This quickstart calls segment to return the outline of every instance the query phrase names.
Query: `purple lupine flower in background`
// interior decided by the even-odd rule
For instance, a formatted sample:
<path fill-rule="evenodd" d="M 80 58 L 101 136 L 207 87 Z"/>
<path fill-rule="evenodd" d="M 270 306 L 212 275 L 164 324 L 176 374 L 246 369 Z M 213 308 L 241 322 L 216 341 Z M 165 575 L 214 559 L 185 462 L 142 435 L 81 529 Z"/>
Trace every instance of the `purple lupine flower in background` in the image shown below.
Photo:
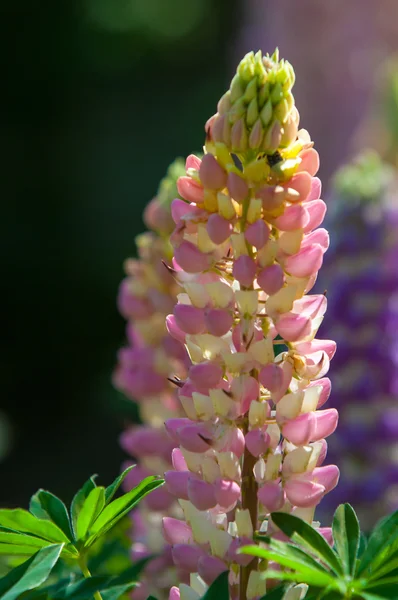
<path fill-rule="evenodd" d="M 189 584 L 171 588 L 170 599 L 196 600 L 221 572 L 228 569 L 231 599 L 249 600 L 260 597 L 273 585 L 261 576 L 265 565 L 236 552 L 259 530 L 281 538 L 269 515 L 276 510 L 290 511 L 312 523 L 316 506 L 337 483 L 340 470 L 334 465 L 324 466 L 327 449 L 325 438 L 335 430 L 339 413 L 334 409 L 324 408 L 332 386 L 326 375 L 335 350 L 335 341 L 315 338 L 328 302 L 323 294 L 309 295 L 329 244 L 328 232 L 320 227 L 327 207 L 320 198 L 321 182 L 315 175 L 320 162 L 307 131 L 298 129 L 299 117 L 291 91 L 295 78 L 293 68 L 275 52 L 272 56 L 250 53 L 242 60 L 228 90 L 218 103 L 218 112 L 207 121 L 204 159 L 191 155 L 186 160 L 186 175 L 178 180 L 179 198 L 172 203 L 172 215 L 176 226 L 171 238 L 174 249 L 173 268 L 181 289 L 176 306 L 167 319 L 168 330 L 176 340 L 185 342 L 192 364 L 178 395 L 186 415 L 166 420 L 166 428 L 176 447 L 172 453 L 173 468 L 165 473 L 166 487 L 178 500 L 184 512 L 184 520 L 165 518 L 163 524 L 165 539 L 171 544 L 174 564 L 187 573 Z M 322 532 L 331 543 L 331 529 L 324 528 Z"/>
<path fill-rule="evenodd" d="M 135 239 L 139 258 L 127 260 L 125 264 L 126 277 L 121 283 L 118 300 L 119 311 L 128 321 L 126 329 L 127 345 L 119 350 L 118 363 L 113 376 L 114 385 L 130 399 L 138 403 L 139 414 L 142 424 L 129 426 L 120 437 L 120 445 L 133 459 L 125 464 L 138 463 L 125 479 L 125 486 L 128 490 L 149 474 L 160 474 L 171 468 L 171 455 L 174 445 L 164 428 L 164 420 L 181 414 L 175 386 L 167 377 L 185 378 L 188 362 L 188 357 L 184 346 L 169 335 L 166 329 L 165 318 L 175 304 L 178 286 L 170 272 L 172 252 L 169 236 L 174 227 L 170 207 L 171 202 L 178 194 L 176 186 L 177 178 L 185 172 L 183 160 L 176 160 L 169 168 L 167 175 L 161 182 L 157 195 L 148 205 L 144 213 L 144 221 L 150 231 L 140 235 Z M 159 555 L 146 566 L 144 580 L 132 596 L 137 599 L 146 598 L 151 592 L 161 599 L 163 590 L 167 591 L 173 583 L 180 580 L 180 575 L 173 566 L 170 548 L 166 547 L 161 532 L 161 524 L 163 516 L 176 517 L 181 516 L 181 510 L 174 498 L 164 486 L 149 495 L 132 514 L 132 558 L 136 560 L 150 554 Z"/>
<path fill-rule="evenodd" d="M 339 486 L 322 505 L 322 511 L 331 511 L 342 501 L 352 502 L 359 515 L 363 526 L 368 529 L 383 515 L 398 508 L 398 253 L 398 199 L 396 175 L 392 167 L 383 164 L 377 154 L 367 151 L 349 166 L 341 169 L 336 177 L 327 222 L 333 241 L 322 272 L 321 283 L 328 291 L 329 308 L 324 326 L 330 336 L 337 341 L 338 349 L 332 368 L 334 386 L 330 404 L 339 410 L 340 422 L 336 435 L 330 440 L 329 453 L 339 464 L 342 472 Z"/>

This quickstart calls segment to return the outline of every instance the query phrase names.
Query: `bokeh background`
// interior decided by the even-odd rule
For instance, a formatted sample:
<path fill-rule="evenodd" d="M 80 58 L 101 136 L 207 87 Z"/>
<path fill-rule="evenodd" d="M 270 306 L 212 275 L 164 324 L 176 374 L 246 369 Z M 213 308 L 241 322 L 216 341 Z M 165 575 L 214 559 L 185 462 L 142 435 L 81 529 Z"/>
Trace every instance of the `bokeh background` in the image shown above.
<path fill-rule="evenodd" d="M 398 49 L 398 5 L 396 0 L 299 0 L 188 0 L 22 0 L 15 2 L 3 0 L 0 7 L 1 121 L 1 299 L 0 505 L 25 505 L 37 487 L 46 487 L 67 500 L 90 473 L 99 472 L 104 483 L 117 474 L 123 456 L 116 439 L 125 421 L 131 417 L 132 405 L 112 389 L 111 376 L 117 350 L 124 338 L 124 324 L 114 304 L 124 259 L 134 252 L 134 238 L 143 228 L 141 214 L 173 158 L 202 148 L 204 122 L 215 110 L 217 101 L 226 88 L 241 55 L 250 49 L 272 51 L 276 45 L 293 64 L 297 75 L 295 94 L 304 127 L 309 129 L 322 158 L 321 174 L 327 191 L 334 170 L 366 143 L 391 156 L 391 128 L 380 115 L 385 104 L 382 88 L 386 62 Z"/>

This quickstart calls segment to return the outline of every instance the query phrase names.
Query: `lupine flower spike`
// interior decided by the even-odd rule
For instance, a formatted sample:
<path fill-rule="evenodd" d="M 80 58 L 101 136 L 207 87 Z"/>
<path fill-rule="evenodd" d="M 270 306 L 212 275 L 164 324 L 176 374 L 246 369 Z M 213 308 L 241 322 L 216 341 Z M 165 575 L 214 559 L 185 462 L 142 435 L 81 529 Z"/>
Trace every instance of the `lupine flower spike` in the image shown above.
<path fill-rule="evenodd" d="M 323 273 L 323 283 L 328 288 L 329 308 L 327 319 L 327 329 L 338 341 L 339 350 L 333 365 L 334 392 L 331 403 L 339 410 L 341 420 L 337 435 L 333 439 L 330 449 L 333 455 L 344 467 L 340 486 L 328 499 L 322 510 L 335 508 L 341 499 L 353 503 L 360 516 L 361 523 L 368 531 L 381 516 L 398 508 L 398 460 L 397 453 L 398 431 L 398 348 L 396 334 L 398 327 L 398 198 L 396 190 L 396 173 L 373 153 L 368 152 L 361 155 L 353 164 L 340 170 L 336 178 L 329 220 L 334 242 Z"/>
<path fill-rule="evenodd" d="M 166 429 L 177 448 L 172 451 L 173 469 L 165 473 L 167 489 L 179 500 L 185 519 L 164 518 L 164 539 L 171 544 L 174 563 L 189 574 L 190 584 L 172 588 L 169 599 L 196 600 L 222 571 L 229 570 L 230 598 L 244 600 L 262 597 L 268 584 L 260 575 L 265 566 L 237 550 L 252 539 L 255 530 L 283 537 L 269 518 L 271 511 L 288 511 L 312 522 L 316 505 L 338 482 L 339 472 L 335 465 L 324 466 L 327 447 L 325 439 L 335 430 L 338 418 L 336 409 L 324 409 L 332 385 L 326 376 L 335 348 L 334 341 L 315 338 L 328 302 L 323 294 L 309 295 L 329 244 L 328 232 L 320 227 L 327 207 L 320 198 L 321 182 L 315 176 L 320 162 L 307 131 L 298 129 L 299 115 L 291 92 L 295 77 L 292 66 L 275 52 L 272 56 L 250 53 L 242 60 L 228 90 L 218 103 L 218 112 L 207 121 L 203 160 L 191 154 L 186 161 L 186 175 L 177 181 L 181 199 L 174 200 L 171 211 L 176 226 L 171 238 L 174 249 L 173 267 L 181 287 L 177 303 L 166 322 L 171 336 L 185 344 L 193 364 L 178 395 L 186 416 L 166 420 Z M 321 529 L 327 539 L 331 542 L 331 529 Z"/>
<path fill-rule="evenodd" d="M 114 374 L 114 384 L 130 398 L 138 403 L 142 425 L 131 426 L 122 433 L 120 440 L 122 448 L 134 458 L 134 463 L 138 463 L 125 480 L 125 487 L 130 490 L 149 474 L 158 474 L 171 467 L 171 451 L 175 445 L 164 430 L 164 420 L 179 413 L 180 404 L 176 396 L 176 385 L 167 380 L 170 375 L 186 378 L 187 353 L 182 344 L 171 337 L 166 331 L 165 318 L 175 303 L 178 286 L 170 272 L 172 249 L 168 238 L 174 226 L 171 216 L 170 203 L 177 193 L 176 184 L 177 177 L 184 172 L 184 163 L 178 159 L 169 169 L 167 176 L 161 182 L 157 196 L 150 202 L 145 211 L 144 220 L 150 231 L 135 238 L 139 259 L 128 259 L 125 265 L 126 277 L 120 287 L 118 303 L 120 312 L 128 321 L 126 330 L 128 346 L 121 349 L 118 356 L 119 362 Z M 133 513 L 133 538 L 132 555 L 135 560 L 149 554 L 161 555 L 148 563 L 145 580 L 133 594 L 136 599 L 146 598 L 152 592 L 160 599 L 163 589 L 167 590 L 178 578 L 172 561 L 170 548 L 165 548 L 161 532 L 161 520 L 164 515 L 176 516 L 182 513 L 174 497 L 164 488 L 160 488 L 147 497 Z M 147 587 L 155 581 L 156 587 Z"/>

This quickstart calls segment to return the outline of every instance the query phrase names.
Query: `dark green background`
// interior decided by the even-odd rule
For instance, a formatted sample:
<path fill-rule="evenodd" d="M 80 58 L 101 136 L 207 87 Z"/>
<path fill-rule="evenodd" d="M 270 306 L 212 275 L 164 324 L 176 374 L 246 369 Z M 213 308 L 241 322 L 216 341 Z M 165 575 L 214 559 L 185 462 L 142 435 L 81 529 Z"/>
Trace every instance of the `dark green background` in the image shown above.
<path fill-rule="evenodd" d="M 228 0 L 67 0 L 22 0 L 1 2 L 0 19 L 1 102 L 1 202 L 0 237 L 2 262 L 1 287 L 1 408 L 12 422 L 13 442 L 7 457 L 0 464 L 0 505 L 25 505 L 37 486 L 48 488 L 67 499 L 89 474 L 99 472 L 104 483 L 117 474 L 123 456 L 116 441 L 129 408 L 112 389 L 110 378 L 118 346 L 122 343 L 125 327 L 114 306 L 124 258 L 134 251 L 134 236 L 142 230 L 141 211 L 156 191 L 157 183 L 174 157 L 202 147 L 204 122 L 214 111 L 234 68 L 229 58 L 239 18 L 236 4 Z"/>

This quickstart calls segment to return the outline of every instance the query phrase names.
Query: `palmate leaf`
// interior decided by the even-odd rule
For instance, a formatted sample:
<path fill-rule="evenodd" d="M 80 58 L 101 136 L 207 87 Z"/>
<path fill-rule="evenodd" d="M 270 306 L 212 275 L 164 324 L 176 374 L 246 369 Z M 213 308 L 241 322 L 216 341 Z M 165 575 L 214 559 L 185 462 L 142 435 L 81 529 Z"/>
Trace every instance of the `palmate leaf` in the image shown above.
<path fill-rule="evenodd" d="M 108 531 L 122 518 L 142 499 L 149 493 L 164 484 L 164 480 L 151 476 L 145 479 L 137 486 L 129 492 L 107 505 L 94 522 L 89 531 L 89 537 L 85 545 L 87 547 L 94 543 L 99 537 Z"/>
<path fill-rule="evenodd" d="M 53 543 L 69 543 L 69 539 L 61 529 L 51 521 L 36 518 L 34 515 L 23 509 L 0 509 L 0 527 L 2 527 L 29 534 L 32 534 Z"/>
<path fill-rule="evenodd" d="M 12 571 L 4 578 L 0 582 L 1 596 L 2 600 L 18 600 L 24 592 L 31 590 L 39 586 L 45 582 L 54 566 L 58 560 L 63 547 L 62 543 L 61 544 L 51 545 L 41 549 L 30 559 Z"/>
<path fill-rule="evenodd" d="M 114 481 L 111 485 L 106 488 L 105 493 L 105 503 L 107 506 L 112 499 L 127 475 L 135 466 L 136 465 L 131 465 L 122 472 Z"/>
<path fill-rule="evenodd" d="M 56 496 L 50 492 L 49 492 L 40 488 L 32 498 L 30 504 L 30 512 L 38 518 L 46 518 L 55 523 L 65 534 L 70 541 L 74 540 L 70 519 L 65 504 Z"/>
<path fill-rule="evenodd" d="M 105 505 L 105 487 L 95 487 L 90 493 L 85 500 L 78 515 L 76 525 L 76 532 L 78 540 L 84 539 L 92 524 L 101 512 Z"/>
<path fill-rule="evenodd" d="M 338 507 L 334 515 L 332 527 L 334 542 L 342 564 L 345 573 L 354 577 L 355 571 L 360 539 L 360 531 L 358 519 L 354 510 L 349 504 L 343 504 Z"/>
<path fill-rule="evenodd" d="M 65 504 L 56 496 L 50 492 L 40 489 L 33 496 L 34 500 L 29 507 L 30 512 L 39 518 L 44 518 L 40 515 L 47 515 L 45 517 L 57 525 L 72 543 L 74 540 L 71 523 L 69 517 Z M 38 506 L 41 505 L 37 515 L 35 512 Z"/>
<path fill-rule="evenodd" d="M 367 547 L 362 556 L 360 564 L 358 568 L 357 576 L 362 576 L 366 574 L 376 576 L 377 572 L 398 550 L 398 510 L 390 516 L 379 521 L 369 538 Z"/>
<path fill-rule="evenodd" d="M 333 575 L 326 572 L 322 569 L 311 566 L 305 561 L 298 558 L 292 553 L 288 551 L 284 552 L 253 545 L 241 548 L 240 553 L 247 554 L 268 560 L 274 561 L 284 567 L 294 570 L 294 572 L 264 571 L 264 577 L 271 578 L 278 578 L 282 580 L 296 581 L 298 583 L 304 583 L 320 587 L 332 586 L 337 587 L 337 580 Z"/>
<path fill-rule="evenodd" d="M 280 528 L 282 532 L 294 541 L 299 543 L 303 546 L 310 549 L 312 553 L 316 555 L 321 560 L 337 575 L 343 575 L 343 569 L 338 556 L 329 545 L 323 536 L 319 533 L 310 525 L 301 519 L 290 514 L 284 513 L 272 513 L 271 517 L 274 523 Z"/>
<path fill-rule="evenodd" d="M 330 574 L 330 572 L 317 560 L 315 558 L 299 547 L 286 542 L 284 542 L 270 538 L 269 537 L 267 542 L 270 548 L 282 554 L 287 554 L 292 558 L 304 563 L 308 566 L 315 569 L 323 571 L 325 573 Z"/>
<path fill-rule="evenodd" d="M 86 499 L 92 490 L 96 487 L 95 479 L 98 475 L 93 475 L 87 480 L 79 491 L 75 495 L 72 501 L 70 511 L 73 529 L 76 534 L 77 528 L 77 519 L 81 509 Z"/>
<path fill-rule="evenodd" d="M 229 590 L 228 581 L 229 571 L 224 571 L 219 575 L 209 587 L 204 595 L 203 595 L 201 600 L 229 600 Z"/>

